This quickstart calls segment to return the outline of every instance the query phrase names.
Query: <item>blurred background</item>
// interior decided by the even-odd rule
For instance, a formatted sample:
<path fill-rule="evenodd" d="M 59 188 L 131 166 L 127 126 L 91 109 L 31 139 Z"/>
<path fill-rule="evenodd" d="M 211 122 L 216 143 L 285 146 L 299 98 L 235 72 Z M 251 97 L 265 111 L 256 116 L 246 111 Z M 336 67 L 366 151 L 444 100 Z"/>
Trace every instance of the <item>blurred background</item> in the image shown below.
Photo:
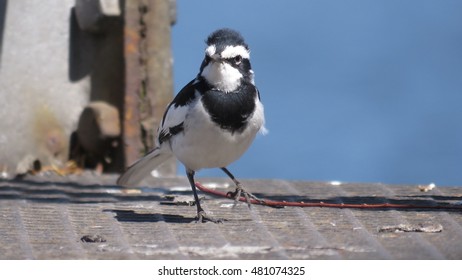
<path fill-rule="evenodd" d="M 407 1 L 390 0 L 372 1 L 363 0 L 297 1 L 236 0 L 232 1 L 200 1 L 177 0 L 178 21 L 172 28 L 172 41 L 174 60 L 174 87 L 176 93 L 196 75 L 203 56 L 204 42 L 207 35 L 216 28 L 229 27 L 240 31 L 251 47 L 251 60 L 266 112 L 268 134 L 257 138 L 250 150 L 237 162 L 230 167 L 236 176 L 247 178 L 274 178 L 304 180 L 337 180 L 341 181 L 426 184 L 432 182 L 438 185 L 461 185 L 462 179 L 462 1 L 411 0 Z M 199 176 L 223 176 L 219 170 L 203 170 Z M 183 167 L 179 166 L 179 175 L 184 173 Z"/>

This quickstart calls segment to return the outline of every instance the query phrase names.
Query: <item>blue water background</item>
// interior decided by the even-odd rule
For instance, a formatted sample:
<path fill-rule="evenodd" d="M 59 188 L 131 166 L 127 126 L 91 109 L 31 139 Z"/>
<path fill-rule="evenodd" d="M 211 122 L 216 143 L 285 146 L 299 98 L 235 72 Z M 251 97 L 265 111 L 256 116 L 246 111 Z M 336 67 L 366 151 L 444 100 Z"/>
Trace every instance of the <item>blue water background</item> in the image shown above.
<path fill-rule="evenodd" d="M 196 75 L 203 56 L 205 38 L 212 31 L 221 27 L 230 27 L 240 31 L 251 47 L 251 60 L 266 112 L 268 135 L 258 137 L 246 154 L 229 168 L 240 178 L 272 178 L 301 180 L 427 184 L 433 182 L 439 185 L 462 185 L 462 1 L 398 0 L 273 1 L 263 0 L 203 1 L 177 0 L 178 21 L 173 28 L 174 84 L 176 93 Z M 198 175 L 207 176 L 223 176 L 220 170 L 203 170 Z M 185 169 L 180 165 L 178 172 L 183 175 Z"/>

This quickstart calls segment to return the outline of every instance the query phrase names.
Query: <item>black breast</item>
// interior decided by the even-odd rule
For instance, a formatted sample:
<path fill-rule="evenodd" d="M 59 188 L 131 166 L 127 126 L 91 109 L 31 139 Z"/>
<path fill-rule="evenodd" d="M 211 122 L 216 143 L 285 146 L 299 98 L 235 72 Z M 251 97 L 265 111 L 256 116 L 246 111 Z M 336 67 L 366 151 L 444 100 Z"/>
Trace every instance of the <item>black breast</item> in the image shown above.
<path fill-rule="evenodd" d="M 235 91 L 226 93 L 211 89 L 202 92 L 202 102 L 205 108 L 210 115 L 212 120 L 223 129 L 233 132 L 240 131 L 246 127 L 248 119 L 251 116 L 255 109 L 255 102 L 257 91 L 253 85 L 249 84 L 243 84 Z"/>

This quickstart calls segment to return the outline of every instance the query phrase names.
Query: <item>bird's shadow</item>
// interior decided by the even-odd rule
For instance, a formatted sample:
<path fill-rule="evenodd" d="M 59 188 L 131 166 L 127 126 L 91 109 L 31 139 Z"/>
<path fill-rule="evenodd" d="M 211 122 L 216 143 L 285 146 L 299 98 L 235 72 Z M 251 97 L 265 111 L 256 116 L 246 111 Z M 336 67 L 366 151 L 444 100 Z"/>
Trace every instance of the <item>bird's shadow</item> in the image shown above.
<path fill-rule="evenodd" d="M 135 222 L 144 223 L 142 222 L 151 223 L 161 222 L 172 223 L 191 223 L 196 221 L 196 219 L 191 217 L 187 217 L 180 215 L 169 214 L 149 213 L 137 213 L 131 210 L 107 209 L 102 212 L 108 212 L 115 213 L 115 219 L 120 222 Z"/>

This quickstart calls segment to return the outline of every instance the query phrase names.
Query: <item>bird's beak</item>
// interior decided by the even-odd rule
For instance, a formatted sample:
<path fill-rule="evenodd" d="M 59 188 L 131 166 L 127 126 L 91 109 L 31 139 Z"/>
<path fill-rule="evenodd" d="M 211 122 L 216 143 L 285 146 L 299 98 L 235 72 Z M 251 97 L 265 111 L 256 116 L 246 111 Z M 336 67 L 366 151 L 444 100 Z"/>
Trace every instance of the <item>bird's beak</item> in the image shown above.
<path fill-rule="evenodd" d="M 216 54 L 211 57 L 212 61 L 220 64 L 221 63 L 224 61 L 221 57 L 220 55 Z"/>

